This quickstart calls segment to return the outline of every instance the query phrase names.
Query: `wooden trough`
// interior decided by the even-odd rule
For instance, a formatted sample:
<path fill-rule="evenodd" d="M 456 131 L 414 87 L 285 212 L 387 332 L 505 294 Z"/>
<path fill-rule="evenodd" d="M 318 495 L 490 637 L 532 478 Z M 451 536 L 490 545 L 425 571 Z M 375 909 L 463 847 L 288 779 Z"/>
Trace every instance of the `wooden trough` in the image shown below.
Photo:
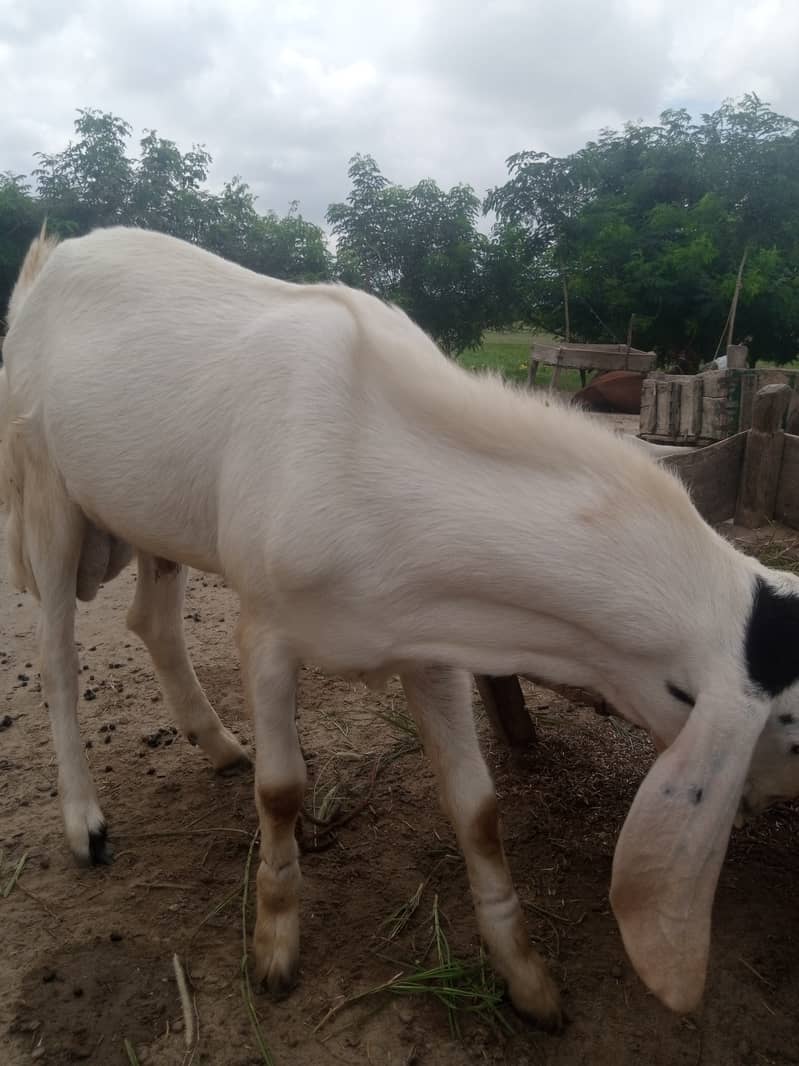
<path fill-rule="evenodd" d="M 669 375 L 659 372 L 651 374 L 643 383 L 640 418 L 640 437 L 652 443 L 705 445 L 713 443 L 749 429 L 752 424 L 754 398 L 758 390 L 768 385 L 785 384 L 796 396 L 792 403 L 799 406 L 799 372 L 767 368 L 750 369 L 746 367 L 746 346 L 730 346 L 727 350 L 727 369 L 694 375 Z"/>
<path fill-rule="evenodd" d="M 677 472 L 689 490 L 696 508 L 709 524 L 716 525 L 732 519 L 739 525 L 755 529 L 773 520 L 799 530 L 799 435 L 785 433 L 784 426 L 794 394 L 793 387 L 782 382 L 761 387 L 750 405 L 749 428 L 706 447 L 680 454 L 669 453 L 658 461 Z M 522 749 L 534 741 L 535 731 L 516 676 L 498 678 L 479 675 L 476 680 L 486 711 L 499 738 L 513 749 Z M 528 676 L 528 680 L 606 713 L 613 713 L 596 694 L 556 685 Z"/>
<path fill-rule="evenodd" d="M 655 352 L 644 352 L 626 345 L 580 344 L 547 345 L 535 342 L 531 347 L 527 384 L 534 388 L 538 367 L 542 364 L 554 367 L 551 388 L 556 388 L 563 368 L 580 370 L 583 386 L 588 371 L 631 370 L 647 374 L 655 367 Z"/>

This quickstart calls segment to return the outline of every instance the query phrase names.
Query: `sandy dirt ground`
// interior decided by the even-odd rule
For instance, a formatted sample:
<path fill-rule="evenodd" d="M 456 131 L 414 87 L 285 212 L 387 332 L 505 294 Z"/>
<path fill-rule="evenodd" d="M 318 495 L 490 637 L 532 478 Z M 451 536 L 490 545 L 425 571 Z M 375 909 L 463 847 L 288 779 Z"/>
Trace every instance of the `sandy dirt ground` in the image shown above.
<path fill-rule="evenodd" d="M 307 820 L 303 826 L 302 968 L 299 988 L 278 1003 L 259 993 L 253 1000 L 275 1066 L 366 1063 L 375 1066 L 456 1066 L 478 1064 L 589 1066 L 754 1066 L 799 1063 L 799 812 L 793 807 L 774 808 L 757 826 L 735 833 L 717 895 L 710 974 L 703 1011 L 693 1017 L 675 1018 L 647 994 L 628 966 L 607 898 L 614 843 L 632 797 L 653 756 L 647 738 L 625 723 L 570 704 L 542 688 L 524 687 L 538 731 L 538 743 L 518 762 L 497 743 L 476 703 L 484 749 L 497 782 L 509 860 L 534 940 L 558 977 L 569 1021 L 563 1035 L 550 1036 L 523 1024 L 505 1004 L 499 1020 L 463 1013 L 458 1036 L 452 1032 L 446 1009 L 430 996 L 373 995 L 344 1006 L 319 1028 L 331 1008 L 390 979 L 402 969 L 430 965 L 434 905 L 454 957 L 475 959 L 479 945 L 462 862 L 436 799 L 434 783 L 408 722 L 399 685 L 380 695 L 308 669 L 302 674 L 298 724 L 309 767 L 308 808 L 318 812 L 363 810 L 334 835 L 320 838 Z M 79 610 L 82 732 L 115 849 L 114 865 L 86 870 L 75 867 L 62 836 L 53 752 L 36 666 L 34 601 L 0 584 L 0 896 L 24 855 L 24 869 L 0 907 L 0 1065 L 40 1063 L 254 1064 L 265 1061 L 255 1042 L 241 987 L 243 877 L 255 821 L 250 772 L 220 778 L 174 729 L 145 653 L 123 624 L 136 577 L 130 569 Z M 218 578 L 193 575 L 185 614 L 189 643 L 201 681 L 224 721 L 249 745 L 253 731 L 244 706 L 233 639 L 237 603 Z M 174 952 L 183 960 L 199 1026 L 199 1043 L 188 1053 L 172 962 Z M 418 906 L 403 929 L 392 938 L 389 920 L 422 885 Z"/>

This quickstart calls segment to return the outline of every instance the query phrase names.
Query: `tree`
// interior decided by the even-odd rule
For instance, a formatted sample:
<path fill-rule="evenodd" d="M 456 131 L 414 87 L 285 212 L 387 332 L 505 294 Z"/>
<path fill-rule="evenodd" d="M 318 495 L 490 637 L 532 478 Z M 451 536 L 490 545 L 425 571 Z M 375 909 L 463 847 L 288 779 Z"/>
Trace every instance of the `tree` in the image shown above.
<path fill-rule="evenodd" d="M 37 153 L 41 165 L 32 172 L 37 179 L 39 198 L 51 217 L 70 223 L 70 228 L 79 233 L 85 232 L 93 226 L 108 226 L 129 221 L 129 204 L 134 181 L 134 167 L 126 155 L 126 143 L 132 130 L 129 124 L 117 116 L 91 109 L 81 109 L 74 126 L 79 139 L 60 153 L 49 155 Z"/>
<path fill-rule="evenodd" d="M 357 155 L 350 161 L 349 174 L 353 187 L 345 203 L 331 204 L 326 217 L 337 240 L 337 261 L 339 277 L 349 284 L 363 288 L 402 307 L 450 355 L 479 344 L 486 320 L 486 298 L 483 275 L 483 266 L 488 242 L 476 229 L 481 204 L 470 187 L 460 184 L 445 192 L 429 178 L 408 189 L 391 183 L 383 176 L 373 157 Z"/>
<path fill-rule="evenodd" d="M 30 195 L 30 188 L 21 175 L 0 174 L 0 308 L 5 311 L 22 261 L 31 241 L 41 227 L 43 215 L 42 206 Z"/>
<path fill-rule="evenodd" d="M 736 324 L 736 336 L 751 335 L 751 354 L 784 361 L 793 359 L 799 347 L 796 300 L 799 277 L 799 140 L 796 121 L 776 114 L 752 93 L 736 104 L 729 101 L 695 125 L 685 110 L 663 112 L 658 126 L 628 124 L 621 133 L 609 131 L 564 160 L 526 151 L 508 159 L 509 181 L 489 194 L 484 207 L 497 213 L 495 239 L 501 240 L 510 227 L 522 227 L 529 241 L 525 317 L 537 327 L 564 335 L 564 281 L 568 291 L 572 339 L 623 341 L 634 313 L 636 344 L 657 349 L 664 358 L 682 352 L 695 363 L 713 356 L 721 341 L 742 255 L 748 253 Z"/>
<path fill-rule="evenodd" d="M 182 153 L 174 142 L 159 137 L 152 129 L 140 140 L 140 157 L 132 166 L 133 178 L 130 189 L 130 199 L 126 209 L 129 221 L 135 225 L 160 231 L 200 244 L 209 222 L 212 197 L 201 189 L 207 178 L 211 157 L 204 147 L 196 145 L 188 152 Z"/>
<path fill-rule="evenodd" d="M 34 196 L 22 176 L 0 176 L 0 299 L 5 307 L 26 249 L 46 213 L 50 230 L 65 236 L 84 234 L 95 227 L 123 224 L 158 230 L 206 247 L 257 271 L 296 281 L 326 280 L 332 276 L 332 261 L 323 230 L 303 218 L 294 202 L 282 218 L 274 212 L 258 213 L 251 189 L 237 177 L 225 184 L 221 193 L 213 194 L 205 186 L 212 157 L 201 144 L 186 152 L 154 130 L 146 130 L 139 143 L 138 157 L 128 156 L 131 126 L 117 115 L 84 108 L 75 121 L 75 140 L 59 153 L 38 155 L 39 165 L 34 171 L 38 194 Z"/>
<path fill-rule="evenodd" d="M 225 184 L 222 194 L 211 203 L 211 219 L 202 243 L 208 248 L 255 271 L 288 280 L 311 282 L 328 280 L 332 275 L 332 257 L 327 248 L 324 231 L 303 218 L 295 201 L 291 204 L 287 213 L 282 219 L 273 211 L 261 216 L 255 208 L 255 199 L 248 185 L 237 177 Z"/>

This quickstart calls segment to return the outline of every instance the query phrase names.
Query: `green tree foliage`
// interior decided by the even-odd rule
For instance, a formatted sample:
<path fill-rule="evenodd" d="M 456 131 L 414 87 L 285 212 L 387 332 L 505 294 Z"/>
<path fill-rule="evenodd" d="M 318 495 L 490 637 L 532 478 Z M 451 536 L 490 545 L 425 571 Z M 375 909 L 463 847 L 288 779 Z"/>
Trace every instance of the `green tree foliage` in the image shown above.
<path fill-rule="evenodd" d="M 24 255 L 31 241 L 41 227 L 43 216 L 41 205 L 30 195 L 30 188 L 21 175 L 0 174 L 0 321 L 5 310 Z"/>
<path fill-rule="evenodd" d="M 345 203 L 332 204 L 326 216 L 338 243 L 338 272 L 342 280 L 373 293 L 402 307 L 450 355 L 478 345 L 487 321 L 489 303 L 485 288 L 488 241 L 477 229 L 481 203 L 469 186 L 458 185 L 445 192 L 433 180 L 424 180 L 407 189 L 386 180 L 372 156 L 356 155 L 350 162 L 349 175 L 353 187 Z"/>
<path fill-rule="evenodd" d="M 521 315 L 537 327 L 564 335 L 564 282 L 568 291 L 572 339 L 624 341 L 633 313 L 636 345 L 655 348 L 668 358 L 686 352 L 689 362 L 712 357 L 722 337 L 741 260 L 747 254 L 735 334 L 750 339 L 751 356 L 786 361 L 794 358 L 799 347 L 799 126 L 793 120 L 777 114 L 753 94 L 736 103 L 727 102 L 696 125 L 684 110 L 663 112 L 658 126 L 628 124 L 622 132 L 607 131 L 575 154 L 559 160 L 538 152 L 523 152 L 508 159 L 509 181 L 489 194 L 484 207 L 497 213 L 496 240 L 508 240 L 507 233 L 525 232 L 529 246 L 527 295 L 522 295 Z"/>
<path fill-rule="evenodd" d="M 0 306 L 5 307 L 25 251 L 46 214 L 50 229 L 64 236 L 81 235 L 98 226 L 133 225 L 168 233 L 209 249 L 260 272 L 291 280 L 325 280 L 332 276 L 332 262 L 323 229 L 303 219 L 295 202 L 283 218 L 272 212 L 260 215 L 255 206 L 255 198 L 248 186 L 235 178 L 217 195 L 205 188 L 212 156 L 198 144 L 185 153 L 152 130 L 144 131 L 137 157 L 128 157 L 131 125 L 111 114 L 89 109 L 79 111 L 75 124 L 75 140 L 59 153 L 39 156 L 39 166 L 32 172 L 37 184 L 36 196 L 22 177 L 11 175 L 0 176 Z"/>
<path fill-rule="evenodd" d="M 250 187 L 236 176 L 216 194 L 206 186 L 211 157 L 201 144 L 186 151 L 148 129 L 130 155 L 131 126 L 115 115 L 89 109 L 78 112 L 74 140 L 60 153 L 41 155 L 30 185 L 21 175 L 0 176 L 0 304 L 5 305 L 25 249 L 47 213 L 50 226 L 65 236 L 103 225 L 139 225 L 177 235 L 262 273 L 293 280 L 324 280 L 333 276 L 399 304 L 451 355 L 479 343 L 483 329 L 522 322 L 563 337 L 567 299 L 571 340 L 624 341 L 634 314 L 633 344 L 654 348 L 669 362 L 681 355 L 689 366 L 710 358 L 722 344 L 739 266 L 746 257 L 734 339 L 750 338 L 751 357 L 790 361 L 799 351 L 799 125 L 750 94 L 694 121 L 685 110 L 665 111 L 656 125 L 627 124 L 622 131 L 607 131 L 575 153 L 561 158 L 526 150 L 508 159 L 508 180 L 480 203 L 469 185 L 443 189 L 428 179 L 407 188 L 388 181 L 371 155 L 356 155 L 349 164 L 351 190 L 344 203 L 332 203 L 326 217 L 338 247 L 334 261 L 321 228 L 303 219 L 295 202 L 283 216 L 258 210 Z M 490 239 L 478 229 L 481 208 L 497 217 Z"/>

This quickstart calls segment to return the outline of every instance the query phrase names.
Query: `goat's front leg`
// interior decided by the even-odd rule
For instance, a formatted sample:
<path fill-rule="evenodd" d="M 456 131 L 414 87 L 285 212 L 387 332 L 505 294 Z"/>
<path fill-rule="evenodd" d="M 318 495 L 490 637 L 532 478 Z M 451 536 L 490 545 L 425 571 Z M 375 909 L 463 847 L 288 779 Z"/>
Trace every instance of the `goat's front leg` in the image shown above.
<path fill-rule="evenodd" d="M 268 626 L 244 616 L 239 627 L 239 642 L 245 687 L 252 707 L 256 743 L 255 795 L 260 827 L 260 864 L 257 877 L 257 911 L 254 935 L 255 979 L 264 982 L 271 992 L 284 992 L 296 982 L 299 956 L 299 903 L 301 878 L 295 834 L 295 823 L 303 801 L 306 779 L 306 771 L 295 724 L 296 679 L 298 664 L 287 648 L 270 633 Z"/>
<path fill-rule="evenodd" d="M 106 822 L 100 807 L 80 735 L 77 713 L 79 664 L 75 643 L 75 600 L 77 572 L 85 523 L 81 513 L 64 496 L 59 483 L 34 470 L 29 473 L 24 506 L 24 531 L 25 545 L 41 611 L 38 631 L 43 689 L 50 720 L 58 768 L 58 789 L 68 844 L 78 862 L 85 865 L 110 862 L 110 856 L 106 846 Z"/>
<path fill-rule="evenodd" d="M 518 1010 L 548 1028 L 557 1028 L 561 1022 L 559 995 L 542 958 L 530 945 L 519 901 L 515 891 L 501 841 L 495 788 L 479 747 L 471 705 L 471 679 L 469 673 L 445 667 L 423 667 L 401 674 L 410 709 L 419 729 L 426 751 L 437 777 L 442 805 L 451 820 L 465 860 L 479 928 L 496 971 L 506 980 L 511 1001 Z"/>
<path fill-rule="evenodd" d="M 180 729 L 190 742 L 199 746 L 218 770 L 249 762 L 246 752 L 230 731 L 224 727 L 204 694 L 195 673 L 186 647 L 182 614 L 188 571 L 183 566 L 139 552 L 137 557 L 138 573 L 135 597 L 127 618 L 128 627 L 140 637 L 148 649 L 158 677 Z"/>

